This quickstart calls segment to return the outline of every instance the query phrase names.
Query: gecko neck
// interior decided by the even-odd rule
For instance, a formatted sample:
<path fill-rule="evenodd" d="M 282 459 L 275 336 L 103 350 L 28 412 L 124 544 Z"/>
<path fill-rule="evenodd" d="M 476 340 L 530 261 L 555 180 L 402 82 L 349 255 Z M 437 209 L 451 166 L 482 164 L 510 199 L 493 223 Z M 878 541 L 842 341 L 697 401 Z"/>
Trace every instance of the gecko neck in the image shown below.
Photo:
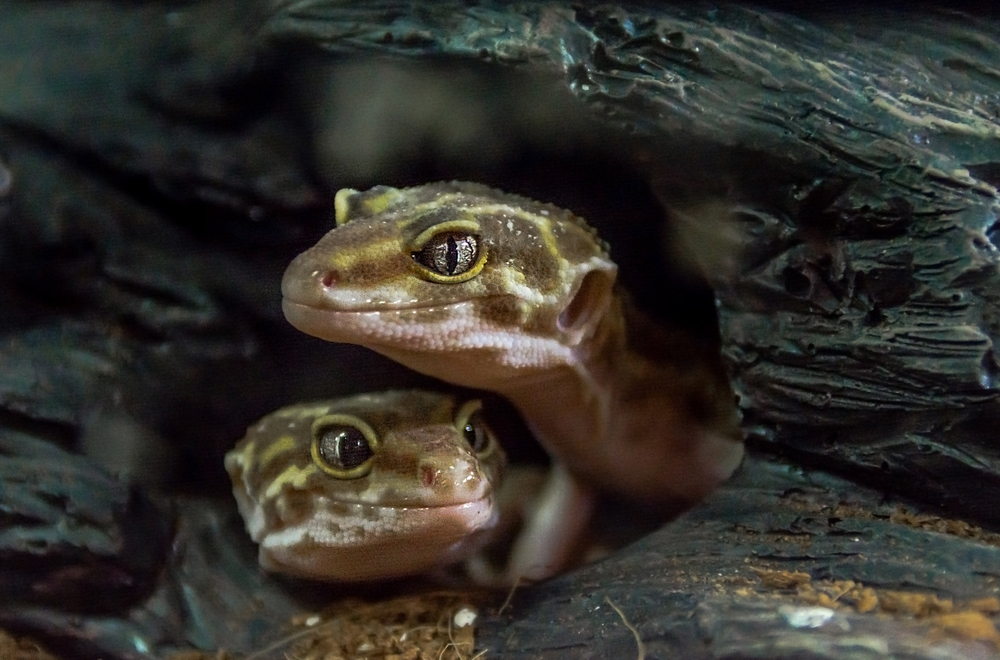
<path fill-rule="evenodd" d="M 572 361 L 534 375 L 506 382 L 499 391 L 515 404 L 546 448 L 574 474 L 599 487 L 635 499 L 697 502 L 736 469 L 742 456 L 742 444 L 736 440 L 736 429 L 731 410 L 732 395 L 725 377 L 710 352 L 696 346 L 684 335 L 671 335 L 629 308 L 626 301 L 617 298 L 591 333 L 572 352 Z M 642 345 L 636 345 L 635 337 L 643 337 Z M 699 350 L 702 358 L 690 359 Z"/>

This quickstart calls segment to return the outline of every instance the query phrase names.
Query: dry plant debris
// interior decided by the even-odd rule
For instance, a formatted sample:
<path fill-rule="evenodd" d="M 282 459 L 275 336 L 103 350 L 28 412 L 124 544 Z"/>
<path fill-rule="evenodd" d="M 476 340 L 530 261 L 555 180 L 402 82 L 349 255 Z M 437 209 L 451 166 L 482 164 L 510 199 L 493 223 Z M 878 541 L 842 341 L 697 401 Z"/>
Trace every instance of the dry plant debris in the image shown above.
<path fill-rule="evenodd" d="M 978 526 L 959 520 L 941 518 L 936 516 L 911 513 L 901 507 L 897 507 L 890 517 L 890 521 L 897 524 L 901 524 L 911 527 L 975 540 L 994 545 L 1000 545 L 1000 534 L 986 531 Z"/>
<path fill-rule="evenodd" d="M 857 505 L 842 503 L 836 505 L 822 504 L 796 494 L 791 494 L 784 497 L 788 504 L 797 510 L 839 518 L 871 519 L 876 518 L 888 519 L 892 523 L 914 528 L 965 538 L 1000 546 L 1000 533 L 990 532 L 979 526 L 960 520 L 951 519 L 933 515 L 914 513 L 901 506 L 897 505 L 888 515 L 875 513 Z"/>
<path fill-rule="evenodd" d="M 244 660 L 253 660 L 259 657 L 286 657 L 298 660 L 341 660 L 361 658 L 383 660 L 472 660 L 483 656 L 474 652 L 474 623 L 477 617 L 477 608 L 463 595 L 448 593 L 434 593 L 399 597 L 384 601 L 369 603 L 358 600 L 345 601 L 322 613 L 298 616 L 292 623 L 296 630 L 266 648 L 247 656 Z"/>
<path fill-rule="evenodd" d="M 645 645 L 638 630 L 627 618 L 624 613 L 609 597 L 605 596 L 605 601 L 615 612 L 619 617 L 626 628 L 630 631 L 634 638 L 637 646 L 637 653 L 636 660 L 645 660 Z"/>
<path fill-rule="evenodd" d="M 783 591 L 794 591 L 795 598 L 807 604 L 830 608 L 846 608 L 861 613 L 879 612 L 899 616 L 905 616 L 926 621 L 935 632 L 946 635 L 990 642 L 1000 647 L 1000 634 L 990 616 L 1000 613 L 1000 599 L 993 597 L 974 599 L 958 605 L 951 599 L 924 593 L 873 588 L 851 580 L 823 580 L 813 581 L 807 573 L 766 569 L 753 567 L 761 586 L 767 589 Z"/>
<path fill-rule="evenodd" d="M 0 630 L 0 660 L 57 660 L 56 656 L 50 654 L 34 641 L 27 638 L 19 638 L 11 635 L 4 631 Z"/>

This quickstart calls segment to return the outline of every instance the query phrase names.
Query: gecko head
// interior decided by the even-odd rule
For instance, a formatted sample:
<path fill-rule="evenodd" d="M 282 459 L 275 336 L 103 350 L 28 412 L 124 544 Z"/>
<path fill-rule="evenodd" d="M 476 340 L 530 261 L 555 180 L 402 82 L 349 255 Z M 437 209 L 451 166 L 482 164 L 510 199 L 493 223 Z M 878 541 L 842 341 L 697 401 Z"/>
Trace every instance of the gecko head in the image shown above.
<path fill-rule="evenodd" d="M 290 264 L 282 280 L 284 314 L 300 330 L 327 340 L 365 345 L 417 370 L 465 385 L 495 387 L 497 381 L 572 361 L 572 352 L 593 333 L 611 302 L 616 269 L 604 244 L 584 221 L 565 210 L 476 184 L 449 181 L 405 189 L 377 187 L 367 191 L 341 190 L 335 200 L 337 226 Z"/>
<path fill-rule="evenodd" d="M 234 495 L 251 537 L 259 544 L 259 562 L 267 569 L 299 576 L 336 581 L 376 580 L 414 574 L 460 561 L 480 548 L 497 522 L 496 491 L 506 457 L 482 419 L 479 400 L 457 405 L 451 396 L 413 390 L 385 392 L 286 407 L 265 417 L 250 428 L 242 441 L 226 455 L 225 466 L 232 480 Z"/>

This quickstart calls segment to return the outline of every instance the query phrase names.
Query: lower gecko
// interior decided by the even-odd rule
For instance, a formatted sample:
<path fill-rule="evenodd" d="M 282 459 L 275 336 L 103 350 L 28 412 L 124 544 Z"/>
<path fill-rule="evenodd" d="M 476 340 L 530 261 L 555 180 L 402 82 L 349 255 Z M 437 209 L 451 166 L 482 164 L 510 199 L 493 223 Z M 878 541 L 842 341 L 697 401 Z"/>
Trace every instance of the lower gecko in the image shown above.
<path fill-rule="evenodd" d="M 259 561 L 265 569 L 298 576 L 331 581 L 377 580 L 419 574 L 472 558 L 495 534 L 501 518 L 498 489 L 506 457 L 482 418 L 478 399 L 458 406 L 451 396 L 408 389 L 284 407 L 250 426 L 244 439 L 226 455 L 225 466 L 232 480 L 234 496 L 252 539 L 259 544 Z"/>
<path fill-rule="evenodd" d="M 673 508 L 698 501 L 736 470 L 743 454 L 731 391 L 725 377 L 697 345 L 656 326 L 633 310 L 615 285 L 617 268 L 594 230 L 569 211 L 476 184 L 449 182 L 404 189 L 377 187 L 364 192 L 342 189 L 335 197 L 336 227 L 289 265 L 282 282 L 285 317 L 298 329 L 326 340 L 361 344 L 416 370 L 455 384 L 495 391 L 511 400 L 553 458 L 552 474 L 515 546 L 508 569 L 510 578 L 544 578 L 562 569 L 586 527 L 597 491 Z"/>

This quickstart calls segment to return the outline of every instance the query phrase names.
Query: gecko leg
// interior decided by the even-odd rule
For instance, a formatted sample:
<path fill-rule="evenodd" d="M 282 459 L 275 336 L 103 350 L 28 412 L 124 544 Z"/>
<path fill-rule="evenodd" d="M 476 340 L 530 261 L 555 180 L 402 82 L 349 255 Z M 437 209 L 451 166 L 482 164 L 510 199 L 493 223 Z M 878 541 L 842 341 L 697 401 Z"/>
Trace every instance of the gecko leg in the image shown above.
<path fill-rule="evenodd" d="M 569 560 L 572 552 L 581 539 L 591 517 L 596 497 L 595 492 L 572 476 L 560 462 L 555 462 L 552 467 L 548 479 L 533 502 L 523 527 L 514 544 L 506 571 L 510 584 L 522 579 L 539 580 L 549 577 L 563 569 Z"/>

